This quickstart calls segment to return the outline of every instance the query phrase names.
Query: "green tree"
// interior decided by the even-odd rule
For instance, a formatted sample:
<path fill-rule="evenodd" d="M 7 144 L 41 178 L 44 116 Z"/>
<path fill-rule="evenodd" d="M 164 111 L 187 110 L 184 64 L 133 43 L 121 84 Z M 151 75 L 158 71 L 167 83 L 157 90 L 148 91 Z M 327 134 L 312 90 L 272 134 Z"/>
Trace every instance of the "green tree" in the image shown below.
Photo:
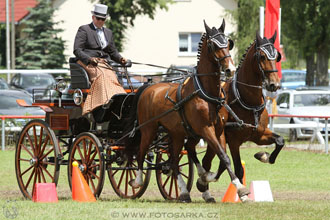
<path fill-rule="evenodd" d="M 252 43 L 256 36 L 256 31 L 259 31 L 259 7 L 264 6 L 264 0 L 238 0 L 238 6 L 237 10 L 229 11 L 229 12 L 233 17 L 236 22 L 237 26 L 237 32 L 233 33 L 231 36 L 235 43 L 235 47 L 237 48 L 238 52 L 238 56 L 235 58 L 240 59 L 245 52 L 249 45 Z"/>
<path fill-rule="evenodd" d="M 282 34 L 285 35 L 284 41 L 285 45 L 293 44 L 296 48 L 290 56 L 297 57 L 300 53 L 306 62 L 307 75 L 306 80 L 306 84 L 311 86 L 315 85 L 319 86 L 328 86 L 329 84 L 328 67 L 330 47 L 330 21 L 328 17 L 330 9 L 329 0 L 316 0 L 312 1 L 306 0 L 292 0 L 288 1 L 281 1 L 282 13 Z"/>
<path fill-rule="evenodd" d="M 52 20 L 55 9 L 54 11 L 50 0 L 39 0 L 39 4 L 34 8 L 30 10 L 29 18 L 23 21 L 24 28 L 22 30 L 22 34 L 17 41 L 19 51 L 16 60 L 16 67 L 26 69 L 34 69 L 47 68 L 45 69 L 61 68 L 65 62 L 64 50 L 65 44 L 63 40 L 57 35 L 64 30 L 55 28 L 56 23 Z"/>
<path fill-rule="evenodd" d="M 167 10 L 167 4 L 173 2 L 170 0 L 101 0 L 98 2 L 108 6 L 108 12 L 111 18 L 111 19 L 106 22 L 106 26 L 110 28 L 113 31 L 115 44 L 118 50 L 121 51 L 123 50 L 123 45 L 125 37 L 125 30 L 130 26 L 134 26 L 134 22 L 135 18 L 139 15 L 148 15 L 152 19 L 154 18 L 154 14 L 157 7 Z M 95 0 L 90 1 L 95 2 Z"/>

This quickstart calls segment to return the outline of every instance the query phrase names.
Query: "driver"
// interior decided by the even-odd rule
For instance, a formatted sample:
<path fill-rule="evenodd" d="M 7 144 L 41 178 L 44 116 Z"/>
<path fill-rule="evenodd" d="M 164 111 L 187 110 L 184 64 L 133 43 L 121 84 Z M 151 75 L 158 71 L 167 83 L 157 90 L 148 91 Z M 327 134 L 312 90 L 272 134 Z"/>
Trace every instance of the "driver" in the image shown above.
<path fill-rule="evenodd" d="M 116 74 L 113 70 L 109 69 L 107 61 L 111 59 L 122 64 L 126 64 L 127 60 L 121 56 L 115 46 L 113 38 L 113 34 L 111 30 L 105 27 L 103 27 L 106 19 L 108 17 L 107 12 L 108 6 L 101 4 L 95 4 L 92 13 L 92 23 L 80 26 L 75 37 L 74 46 L 74 50 L 73 52 L 78 60 L 77 63 L 81 65 L 88 73 L 91 84 L 91 89 L 85 101 L 82 114 L 85 114 L 90 112 L 97 107 L 105 104 L 110 100 L 113 95 L 120 93 L 126 93 L 124 89 L 118 81 Z"/>

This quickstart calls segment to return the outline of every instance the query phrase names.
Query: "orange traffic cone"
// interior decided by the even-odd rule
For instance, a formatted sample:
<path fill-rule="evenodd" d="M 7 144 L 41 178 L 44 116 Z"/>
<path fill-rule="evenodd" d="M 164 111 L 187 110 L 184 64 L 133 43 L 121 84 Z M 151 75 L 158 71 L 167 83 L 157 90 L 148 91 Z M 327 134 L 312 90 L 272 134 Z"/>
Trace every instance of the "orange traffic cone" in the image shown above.
<path fill-rule="evenodd" d="M 226 202 L 233 203 L 237 203 L 241 202 L 241 201 L 237 193 L 237 190 L 235 186 L 231 183 L 230 184 L 224 196 L 221 201 L 221 202 L 225 203 Z M 243 185 L 246 186 L 245 166 L 245 161 L 241 161 L 243 168 L 244 173 L 243 176 Z"/>
<path fill-rule="evenodd" d="M 72 199 L 79 202 L 96 202 L 96 200 L 92 192 L 78 167 L 78 162 L 74 161 L 72 164 Z"/>

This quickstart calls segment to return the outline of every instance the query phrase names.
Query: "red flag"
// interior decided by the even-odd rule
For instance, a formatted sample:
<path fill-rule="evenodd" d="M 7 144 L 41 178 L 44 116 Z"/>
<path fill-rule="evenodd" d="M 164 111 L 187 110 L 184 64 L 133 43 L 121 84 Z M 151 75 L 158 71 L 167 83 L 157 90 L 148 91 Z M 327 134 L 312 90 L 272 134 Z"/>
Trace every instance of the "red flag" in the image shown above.
<path fill-rule="evenodd" d="M 264 36 L 268 38 L 271 38 L 275 32 L 276 29 L 277 31 L 277 35 L 275 43 L 275 48 L 280 52 L 281 50 L 279 42 L 279 33 L 278 24 L 280 13 L 279 14 L 280 4 L 280 0 L 266 0 L 265 22 L 265 27 Z M 281 62 L 277 62 L 276 66 L 278 70 L 278 74 L 280 78 L 282 77 L 281 68 Z"/>

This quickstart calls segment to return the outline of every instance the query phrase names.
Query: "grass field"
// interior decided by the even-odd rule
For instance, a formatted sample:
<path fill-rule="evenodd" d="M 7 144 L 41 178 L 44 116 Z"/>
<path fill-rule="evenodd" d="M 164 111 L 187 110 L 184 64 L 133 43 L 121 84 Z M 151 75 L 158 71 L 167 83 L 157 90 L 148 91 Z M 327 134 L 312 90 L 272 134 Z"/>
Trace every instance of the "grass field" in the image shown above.
<path fill-rule="evenodd" d="M 59 202 L 55 204 L 46 204 L 34 203 L 28 200 L 24 200 L 17 184 L 14 167 L 14 150 L 0 151 L 0 203 L 1 207 L 0 219 L 11 217 L 17 219 L 121 219 L 133 211 L 140 215 L 125 217 L 131 219 L 142 219 L 142 217 L 150 219 L 174 219 L 178 217 L 182 219 L 330 219 L 330 156 L 323 153 L 310 152 L 288 149 L 282 150 L 275 165 L 263 164 L 253 158 L 254 153 L 264 149 L 252 147 L 250 148 L 242 148 L 241 153 L 242 159 L 246 161 L 246 178 L 248 185 L 253 180 L 269 180 L 275 201 L 271 203 L 225 204 L 220 202 L 230 182 L 228 174 L 224 173 L 219 181 L 210 185 L 211 194 L 217 199 L 217 204 L 205 204 L 194 184 L 191 194 L 193 202 L 189 204 L 165 201 L 158 190 L 154 174 L 152 175 L 150 184 L 145 194 L 138 200 L 126 200 L 118 198 L 113 191 L 107 177 L 100 199 L 95 203 L 78 203 L 72 201 L 67 179 L 67 168 L 62 165 L 57 191 L 59 198 Z M 214 159 L 214 169 L 218 162 Z M 268 152 L 274 149 L 269 147 Z"/>

